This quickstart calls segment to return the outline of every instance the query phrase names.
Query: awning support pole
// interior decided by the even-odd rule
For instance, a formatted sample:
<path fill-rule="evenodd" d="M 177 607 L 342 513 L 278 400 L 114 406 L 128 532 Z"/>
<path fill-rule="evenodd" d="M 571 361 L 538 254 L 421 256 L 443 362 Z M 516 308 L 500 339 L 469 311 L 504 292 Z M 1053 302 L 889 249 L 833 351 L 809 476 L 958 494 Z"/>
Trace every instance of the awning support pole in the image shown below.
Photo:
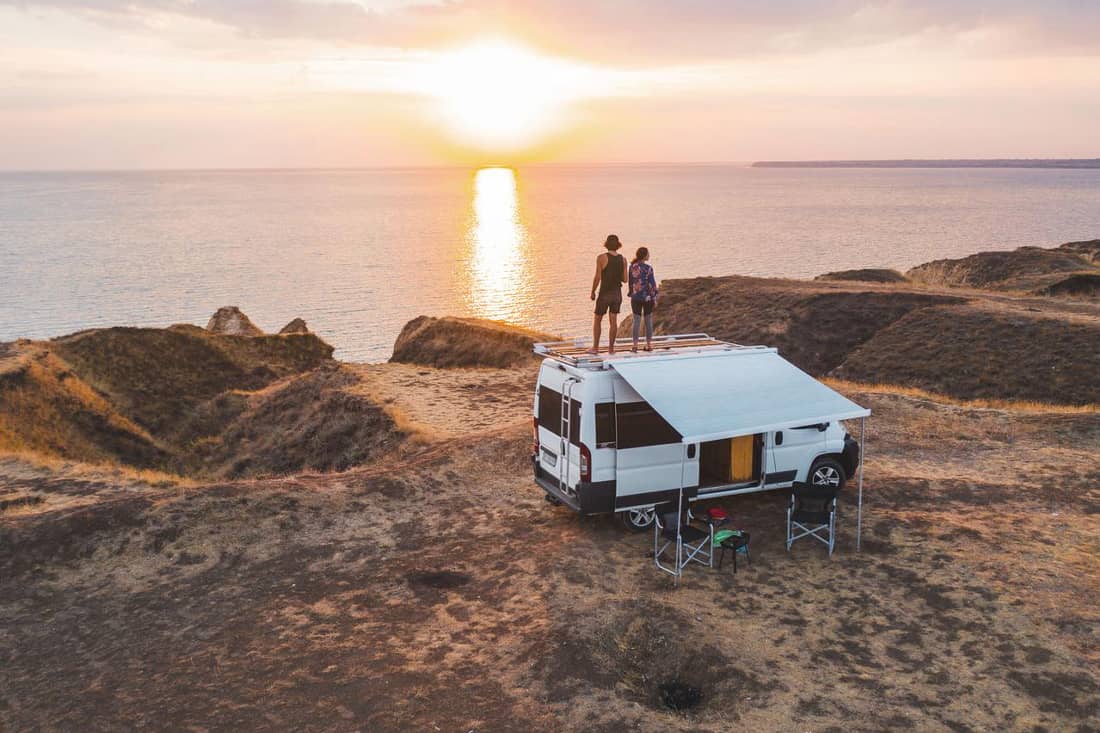
<path fill-rule="evenodd" d="M 685 446 L 681 444 L 681 479 L 679 488 L 677 522 L 677 539 L 676 556 L 675 561 L 677 570 L 674 581 L 674 586 L 678 586 L 678 581 L 682 572 L 682 568 L 680 558 L 682 547 L 681 531 L 683 523 L 681 514 L 683 510 L 683 497 L 685 466 Z"/>
<path fill-rule="evenodd" d="M 865 462 L 865 445 L 866 423 L 866 417 L 861 417 L 858 488 L 857 521 L 857 553 L 861 548 L 862 507 L 863 483 L 863 478 Z"/>

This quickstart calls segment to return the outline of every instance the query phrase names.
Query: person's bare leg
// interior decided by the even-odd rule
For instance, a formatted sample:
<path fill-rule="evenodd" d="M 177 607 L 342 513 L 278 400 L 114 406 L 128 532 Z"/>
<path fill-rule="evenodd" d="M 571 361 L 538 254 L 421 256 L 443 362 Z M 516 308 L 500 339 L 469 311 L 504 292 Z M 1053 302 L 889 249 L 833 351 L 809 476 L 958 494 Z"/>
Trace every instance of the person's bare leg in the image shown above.
<path fill-rule="evenodd" d="M 618 325 L 617 320 L 619 315 L 609 312 L 609 345 L 608 354 L 615 354 L 615 344 L 617 336 Z"/>
<path fill-rule="evenodd" d="M 599 343 L 601 335 L 602 316 L 598 315 L 594 315 L 593 328 L 593 337 L 592 346 L 587 352 L 591 354 L 598 354 Z"/>

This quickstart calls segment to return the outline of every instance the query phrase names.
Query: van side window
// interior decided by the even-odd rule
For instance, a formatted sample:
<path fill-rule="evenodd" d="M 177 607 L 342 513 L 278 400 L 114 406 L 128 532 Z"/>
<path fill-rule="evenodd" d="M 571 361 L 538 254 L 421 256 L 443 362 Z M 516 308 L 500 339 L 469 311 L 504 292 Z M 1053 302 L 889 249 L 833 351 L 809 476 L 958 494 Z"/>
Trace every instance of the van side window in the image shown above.
<path fill-rule="evenodd" d="M 625 449 L 656 445 L 680 443 L 682 436 L 653 409 L 648 403 L 616 403 L 617 421 L 617 449 Z"/>
<path fill-rule="evenodd" d="M 539 392 L 539 425 L 545 428 L 555 435 L 561 435 L 561 394 L 557 391 L 541 385 Z M 580 445 L 581 420 L 580 415 L 580 404 L 579 400 L 572 400 L 570 413 L 571 427 L 570 443 L 574 445 Z"/>
<path fill-rule="evenodd" d="M 596 403 L 595 408 L 596 448 L 611 447 L 615 447 L 616 443 L 616 433 L 614 403 Z"/>

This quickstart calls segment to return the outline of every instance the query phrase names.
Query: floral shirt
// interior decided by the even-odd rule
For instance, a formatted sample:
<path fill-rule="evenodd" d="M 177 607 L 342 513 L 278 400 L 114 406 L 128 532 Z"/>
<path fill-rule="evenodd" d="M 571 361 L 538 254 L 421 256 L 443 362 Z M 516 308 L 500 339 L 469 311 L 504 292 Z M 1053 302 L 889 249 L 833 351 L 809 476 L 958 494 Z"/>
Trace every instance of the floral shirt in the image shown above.
<path fill-rule="evenodd" d="M 636 301 L 651 302 L 656 302 L 659 294 L 653 268 L 644 262 L 638 262 L 630 265 L 628 275 L 628 291 L 631 299 Z"/>

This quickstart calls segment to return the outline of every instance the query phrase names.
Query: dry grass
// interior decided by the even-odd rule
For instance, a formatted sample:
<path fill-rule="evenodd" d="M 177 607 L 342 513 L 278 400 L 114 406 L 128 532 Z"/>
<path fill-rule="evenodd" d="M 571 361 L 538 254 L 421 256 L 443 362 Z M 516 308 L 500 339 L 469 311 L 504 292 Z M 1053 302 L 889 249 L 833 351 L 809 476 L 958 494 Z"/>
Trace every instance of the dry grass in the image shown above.
<path fill-rule="evenodd" d="M 1038 310 L 1001 303 L 976 300 L 964 305 L 934 307 L 911 313 L 879 331 L 853 351 L 830 375 L 854 381 L 897 384 L 950 395 L 963 400 L 985 399 L 1086 405 L 1100 403 L 1100 348 L 1100 318 Z"/>
<path fill-rule="evenodd" d="M 890 283 L 903 283 L 908 282 L 908 278 L 896 270 L 881 268 L 866 268 L 860 269 L 837 271 L 819 275 L 813 279 L 819 281 L 848 281 Z"/>
<path fill-rule="evenodd" d="M 972 409 L 987 409 L 1007 411 L 1025 414 L 1100 414 L 1100 403 L 1079 405 L 1056 404 L 1032 400 L 977 399 L 973 400 L 960 399 L 947 395 L 917 388 L 884 383 L 862 383 L 831 377 L 824 377 L 821 381 L 839 391 L 846 394 L 863 393 L 898 395 L 917 398 L 944 405 L 950 405 Z"/>
<path fill-rule="evenodd" d="M 144 429 L 117 411 L 112 404 L 72 373 L 68 365 L 44 348 L 31 345 L 25 347 L 20 359 L 0 373 L 0 449 L 58 455 L 91 462 L 116 461 L 139 467 L 151 467 L 162 461 L 166 454 L 161 444 Z"/>
<path fill-rule="evenodd" d="M 440 369 L 395 363 L 381 365 L 347 365 L 360 380 L 352 390 L 383 406 L 399 428 L 424 442 L 491 432 L 520 419 L 527 421 L 534 391 L 535 369 L 448 368 Z"/>
<path fill-rule="evenodd" d="M 1088 405 L 1100 403 L 1100 354 L 1100 307 L 1036 297 L 1017 298 L 974 291 L 951 294 L 923 286 L 791 281 L 727 277 L 667 281 L 656 323 L 659 332 L 702 332 L 739 343 L 775 345 L 783 356 L 811 374 L 867 383 L 894 384 L 946 395 L 953 399 Z"/>
<path fill-rule="evenodd" d="M 378 423 L 361 419 L 374 407 L 307 381 L 295 383 L 293 377 L 331 363 L 331 348 L 312 334 L 246 337 L 216 335 L 195 327 L 178 326 L 167 329 L 110 328 L 87 331 L 47 342 L 22 342 L 5 346 L 0 361 L 0 450 L 50 456 L 102 465 L 109 463 L 176 474 L 202 475 L 282 473 L 308 468 L 345 467 L 364 458 Z M 264 392 L 264 388 L 280 382 L 279 394 Z"/>
<path fill-rule="evenodd" d="M 942 259 L 923 264 L 909 270 L 905 275 L 911 280 L 938 287 L 964 287 L 1024 291 L 1034 290 L 1040 282 L 1057 279 L 1071 273 L 1090 270 L 1094 267 L 1088 258 L 1077 252 L 1066 249 L 1045 249 L 1034 247 L 1022 247 L 1012 251 L 984 252 L 958 259 Z"/>
<path fill-rule="evenodd" d="M 146 485 L 155 488 L 177 487 L 190 488 L 202 485 L 198 480 L 177 474 L 150 469 L 139 469 L 108 461 L 99 463 L 71 460 L 29 450 L 16 450 L 0 449 L 0 463 L 6 463 L 9 474 L 13 467 L 20 466 L 41 471 L 54 478 L 108 482 L 121 482 Z"/>
<path fill-rule="evenodd" d="M 262 475 L 283 475 L 304 471 L 341 471 L 397 449 L 405 437 L 380 405 L 353 392 L 359 380 L 349 368 L 338 364 L 330 364 L 301 375 L 296 375 L 257 393 L 245 396 L 245 403 L 212 435 L 194 436 L 189 454 L 181 461 L 188 473 L 231 478 Z"/>
<path fill-rule="evenodd" d="M 73 372 L 100 393 L 108 396 L 115 408 L 156 434 L 166 434 L 196 406 L 229 390 L 257 390 L 280 378 L 310 370 L 331 359 L 332 348 L 313 335 L 238 337 L 212 334 L 197 327 L 176 326 L 168 329 L 111 328 L 84 332 L 52 341 L 48 347 L 72 367 Z"/>
<path fill-rule="evenodd" d="M 466 367 L 488 367 L 503 368 L 531 362 L 533 343 L 556 340 L 556 337 L 500 322 L 481 319 L 448 317 L 438 318 L 420 316 L 406 324 L 396 340 L 391 361 L 443 368 Z"/>
<path fill-rule="evenodd" d="M 882 330 L 906 316 L 932 307 L 964 303 L 956 296 L 870 283 L 815 282 L 758 279 L 733 276 L 720 278 L 697 278 L 662 282 L 662 300 L 655 318 L 656 329 L 662 333 L 706 332 L 712 336 L 745 344 L 765 344 L 777 347 L 782 354 L 803 369 L 815 375 L 824 374 L 842 364 L 853 350 Z"/>

